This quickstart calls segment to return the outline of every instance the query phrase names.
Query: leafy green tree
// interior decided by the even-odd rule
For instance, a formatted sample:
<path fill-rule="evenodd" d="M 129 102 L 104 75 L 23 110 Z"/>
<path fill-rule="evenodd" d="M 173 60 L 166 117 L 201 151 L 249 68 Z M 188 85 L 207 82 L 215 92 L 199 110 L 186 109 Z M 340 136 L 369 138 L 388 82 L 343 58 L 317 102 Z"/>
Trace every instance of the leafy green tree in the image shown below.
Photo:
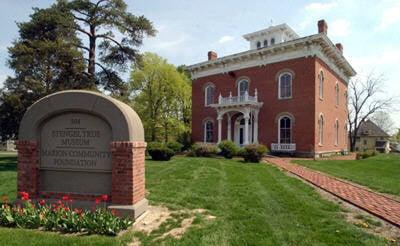
<path fill-rule="evenodd" d="M 6 79 L 4 86 L 0 91 L 0 135 L 2 139 L 13 138 L 17 134 L 20 121 L 25 111 L 33 102 L 46 95 L 60 90 L 69 89 L 92 88 L 83 74 L 85 67 L 84 60 L 82 54 L 76 47 L 80 42 L 75 33 L 69 29 L 63 27 L 65 23 L 73 23 L 71 16 L 58 10 L 53 8 L 47 9 L 35 9 L 28 22 L 18 23 L 19 31 L 19 37 L 8 50 L 9 54 L 8 66 L 14 70 L 15 75 Z"/>
<path fill-rule="evenodd" d="M 130 82 L 130 89 L 133 108 L 137 111 L 143 121 L 146 134 L 147 141 L 166 141 L 178 139 L 181 135 L 186 134 L 190 131 L 191 91 L 190 82 L 186 74 L 178 71 L 174 66 L 170 64 L 164 59 L 153 53 L 145 53 L 140 63 L 134 66 L 131 73 Z"/>
<path fill-rule="evenodd" d="M 150 21 L 143 16 L 136 16 L 128 12 L 126 3 L 122 0 L 98 0 L 93 2 L 89 0 L 58 0 L 57 7 L 65 12 L 69 12 L 74 20 L 74 24 L 69 27 L 80 33 L 86 39 L 78 46 L 86 53 L 87 69 L 87 74 L 92 81 L 103 89 L 123 96 L 127 89 L 127 87 L 119 73 L 127 70 L 130 62 L 136 62 L 140 59 L 140 55 L 136 47 L 141 45 L 145 35 L 155 35 L 155 30 Z M 96 67 L 100 68 L 99 72 L 96 72 Z"/>

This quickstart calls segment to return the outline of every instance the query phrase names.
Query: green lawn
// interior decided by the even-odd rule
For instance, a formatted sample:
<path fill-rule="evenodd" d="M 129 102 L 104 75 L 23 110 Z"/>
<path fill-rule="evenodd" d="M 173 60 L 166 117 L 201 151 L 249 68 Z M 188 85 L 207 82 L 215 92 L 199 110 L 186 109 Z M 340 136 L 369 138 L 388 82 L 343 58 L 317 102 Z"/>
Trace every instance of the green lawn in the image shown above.
<path fill-rule="evenodd" d="M 376 156 L 361 160 L 350 160 L 352 161 L 334 160 L 308 161 L 301 160 L 295 162 L 297 163 L 316 170 L 335 176 L 363 185 L 380 192 L 392 194 L 400 196 L 400 155 L 392 154 L 381 154 Z"/>
<path fill-rule="evenodd" d="M 314 189 L 295 178 L 288 177 L 276 168 L 265 164 L 244 164 L 238 161 L 229 161 L 221 159 L 193 158 L 186 158 L 180 157 L 168 162 L 159 162 L 147 161 L 146 168 L 146 182 L 149 193 L 148 197 L 152 204 L 163 204 L 173 209 L 187 208 L 191 209 L 202 208 L 206 209 L 217 218 L 211 222 L 200 218 L 196 219 L 196 227 L 192 227 L 180 240 L 169 238 L 154 243 L 153 239 L 162 233 L 163 228 L 159 231 L 147 236 L 140 233 L 135 233 L 141 240 L 143 245 L 239 245 L 387 245 L 385 240 L 366 233 L 357 227 L 344 221 L 339 207 L 331 202 L 321 199 L 319 195 Z M 97 236 L 93 237 L 77 237 L 32 231 L 0 228 L 0 244 L 9 245 L 40 245 L 104 245 L 121 244 L 128 241 L 132 234 L 127 234 L 122 237 L 110 238 Z M 12 176 L 9 180 L 15 185 L 15 175 L 14 160 L 9 166 L 8 172 L 1 177 Z M 7 188 L 4 193 L 3 188 L 10 186 L 2 184 L 2 193 L 14 196 L 15 189 Z M 1 165 L 5 165 L 4 160 Z"/>

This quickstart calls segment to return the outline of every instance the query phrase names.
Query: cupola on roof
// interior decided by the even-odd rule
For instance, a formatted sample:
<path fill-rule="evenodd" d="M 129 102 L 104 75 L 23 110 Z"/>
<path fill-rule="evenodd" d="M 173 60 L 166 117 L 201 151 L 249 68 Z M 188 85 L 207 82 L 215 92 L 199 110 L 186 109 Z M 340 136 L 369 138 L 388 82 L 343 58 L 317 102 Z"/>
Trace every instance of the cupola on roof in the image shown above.
<path fill-rule="evenodd" d="M 284 23 L 279 25 L 271 26 L 265 29 L 247 34 L 243 35 L 243 38 L 250 42 L 250 49 L 254 49 L 261 48 L 285 42 L 299 38 L 298 34 L 291 29 L 288 25 Z"/>

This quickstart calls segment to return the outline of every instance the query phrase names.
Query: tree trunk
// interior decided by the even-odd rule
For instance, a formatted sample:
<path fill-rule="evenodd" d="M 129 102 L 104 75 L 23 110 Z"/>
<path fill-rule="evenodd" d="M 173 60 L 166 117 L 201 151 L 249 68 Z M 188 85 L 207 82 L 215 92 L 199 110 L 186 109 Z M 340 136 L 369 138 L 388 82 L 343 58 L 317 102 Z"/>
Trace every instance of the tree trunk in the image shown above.
<path fill-rule="evenodd" d="M 166 144 L 168 141 L 168 122 L 165 122 L 164 127 L 164 140 Z"/>
<path fill-rule="evenodd" d="M 95 65 L 96 59 L 96 33 L 95 26 L 91 25 L 90 28 L 90 32 L 91 36 L 89 39 L 89 59 L 88 68 L 88 72 L 92 80 L 93 79 L 95 78 L 95 69 L 96 63 Z"/>

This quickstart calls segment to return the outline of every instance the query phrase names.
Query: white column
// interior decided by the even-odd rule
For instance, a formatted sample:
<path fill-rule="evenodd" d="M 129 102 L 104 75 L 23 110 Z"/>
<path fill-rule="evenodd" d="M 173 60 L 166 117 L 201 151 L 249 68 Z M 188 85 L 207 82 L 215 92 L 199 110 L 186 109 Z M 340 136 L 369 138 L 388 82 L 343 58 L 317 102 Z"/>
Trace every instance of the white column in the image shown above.
<path fill-rule="evenodd" d="M 244 142 L 243 144 L 245 145 L 249 144 L 249 124 L 248 124 L 250 116 L 249 117 L 249 112 L 246 112 L 244 115 L 245 122 L 244 133 Z"/>
<path fill-rule="evenodd" d="M 222 116 L 218 116 L 217 121 L 218 119 L 218 143 L 222 142 L 221 141 L 222 135 Z"/>
<path fill-rule="evenodd" d="M 253 131 L 254 143 L 256 143 L 257 145 L 258 141 L 258 118 L 259 110 L 256 110 L 254 113 L 254 133 Z"/>
<path fill-rule="evenodd" d="M 227 117 L 227 139 L 231 141 L 231 116 L 228 112 Z"/>

